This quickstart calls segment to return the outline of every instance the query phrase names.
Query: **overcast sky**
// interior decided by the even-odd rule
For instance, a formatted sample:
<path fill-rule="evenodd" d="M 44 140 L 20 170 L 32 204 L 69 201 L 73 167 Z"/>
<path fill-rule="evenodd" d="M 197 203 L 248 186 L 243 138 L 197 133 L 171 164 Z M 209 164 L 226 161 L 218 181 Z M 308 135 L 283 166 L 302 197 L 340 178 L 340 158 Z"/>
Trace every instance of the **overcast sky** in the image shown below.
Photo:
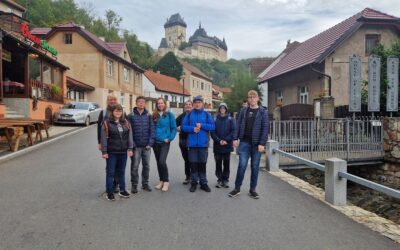
<path fill-rule="evenodd" d="M 225 37 L 228 47 L 228 57 L 238 59 L 253 57 L 275 56 L 283 50 L 288 40 L 303 41 L 368 7 L 393 15 L 400 17 L 400 0 L 394 0 L 266 0 L 138 0 L 77 0 L 78 3 L 93 3 L 97 15 L 103 17 L 106 9 L 111 9 L 118 13 L 123 19 L 121 27 L 135 32 L 140 40 L 148 42 L 153 48 L 157 49 L 161 39 L 165 35 L 163 26 L 167 18 L 171 15 L 179 12 L 188 25 L 186 35 L 188 39 L 198 27 L 200 20 L 208 35 L 221 38 Z"/>

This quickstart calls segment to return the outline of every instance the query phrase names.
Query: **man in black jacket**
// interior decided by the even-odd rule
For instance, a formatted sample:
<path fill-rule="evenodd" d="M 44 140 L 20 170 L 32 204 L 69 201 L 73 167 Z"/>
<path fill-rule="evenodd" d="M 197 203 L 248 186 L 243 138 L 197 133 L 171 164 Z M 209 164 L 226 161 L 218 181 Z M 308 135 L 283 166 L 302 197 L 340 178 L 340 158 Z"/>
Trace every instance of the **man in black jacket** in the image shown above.
<path fill-rule="evenodd" d="M 192 102 L 189 100 L 185 102 L 184 108 L 185 112 L 180 115 L 176 118 L 177 131 L 179 132 L 179 145 L 185 164 L 185 175 L 186 177 L 183 183 L 185 185 L 189 184 L 190 182 L 191 171 L 190 168 L 190 163 L 188 157 L 188 153 L 187 140 L 188 134 L 183 132 L 181 128 L 181 126 L 186 115 L 190 113 L 192 110 L 193 106 Z"/>

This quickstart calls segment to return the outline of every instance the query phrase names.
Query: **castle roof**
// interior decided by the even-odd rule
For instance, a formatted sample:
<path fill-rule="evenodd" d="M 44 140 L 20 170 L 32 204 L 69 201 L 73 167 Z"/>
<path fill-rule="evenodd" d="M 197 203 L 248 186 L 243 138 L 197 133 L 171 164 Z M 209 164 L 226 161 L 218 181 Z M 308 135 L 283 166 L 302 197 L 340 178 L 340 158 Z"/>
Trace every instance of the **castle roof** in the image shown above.
<path fill-rule="evenodd" d="M 159 48 L 168 48 L 168 46 L 166 38 L 162 38 L 160 43 Z"/>
<path fill-rule="evenodd" d="M 194 43 L 199 42 L 219 47 L 225 50 L 227 50 L 227 46 L 224 38 L 221 42 L 221 40 L 215 36 L 213 37 L 208 36 L 207 33 L 204 28 L 201 27 L 201 23 L 199 26 L 199 27 L 189 39 L 189 42 L 193 44 Z"/>
<path fill-rule="evenodd" d="M 186 28 L 187 26 L 187 25 L 183 19 L 180 15 L 181 14 L 177 13 L 172 15 L 171 16 L 164 25 L 164 28 L 167 28 L 178 25 L 182 26 Z"/>

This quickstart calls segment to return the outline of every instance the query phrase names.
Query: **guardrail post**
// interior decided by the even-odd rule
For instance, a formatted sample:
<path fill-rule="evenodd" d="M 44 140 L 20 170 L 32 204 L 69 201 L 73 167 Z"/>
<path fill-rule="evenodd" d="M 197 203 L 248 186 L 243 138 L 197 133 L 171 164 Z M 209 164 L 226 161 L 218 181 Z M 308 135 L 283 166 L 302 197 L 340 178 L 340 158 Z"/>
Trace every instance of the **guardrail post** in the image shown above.
<path fill-rule="evenodd" d="M 267 170 L 272 172 L 280 170 L 279 169 L 279 154 L 273 152 L 273 149 L 279 149 L 279 142 L 273 140 L 269 140 L 268 142 L 267 140 L 266 151 L 266 166 Z"/>
<path fill-rule="evenodd" d="M 338 172 L 347 172 L 347 162 L 341 159 L 337 158 L 330 158 L 325 160 L 325 201 L 326 201 L 334 205 L 341 206 L 346 205 L 347 197 L 347 180 L 339 177 Z"/>

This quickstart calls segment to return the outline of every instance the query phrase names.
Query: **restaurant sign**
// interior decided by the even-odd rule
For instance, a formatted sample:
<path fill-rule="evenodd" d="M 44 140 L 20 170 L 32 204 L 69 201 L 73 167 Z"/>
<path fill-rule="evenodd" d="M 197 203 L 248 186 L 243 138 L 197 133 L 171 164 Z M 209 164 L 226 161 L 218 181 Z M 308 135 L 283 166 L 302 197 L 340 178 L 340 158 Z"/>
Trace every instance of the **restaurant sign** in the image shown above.
<path fill-rule="evenodd" d="M 34 44 L 39 48 L 46 51 L 50 52 L 54 57 L 57 56 L 58 52 L 56 49 L 47 44 L 46 40 L 42 40 L 38 37 L 31 34 L 29 30 L 29 27 L 27 23 L 22 23 L 21 26 L 21 30 L 22 36 L 23 36 Z"/>

